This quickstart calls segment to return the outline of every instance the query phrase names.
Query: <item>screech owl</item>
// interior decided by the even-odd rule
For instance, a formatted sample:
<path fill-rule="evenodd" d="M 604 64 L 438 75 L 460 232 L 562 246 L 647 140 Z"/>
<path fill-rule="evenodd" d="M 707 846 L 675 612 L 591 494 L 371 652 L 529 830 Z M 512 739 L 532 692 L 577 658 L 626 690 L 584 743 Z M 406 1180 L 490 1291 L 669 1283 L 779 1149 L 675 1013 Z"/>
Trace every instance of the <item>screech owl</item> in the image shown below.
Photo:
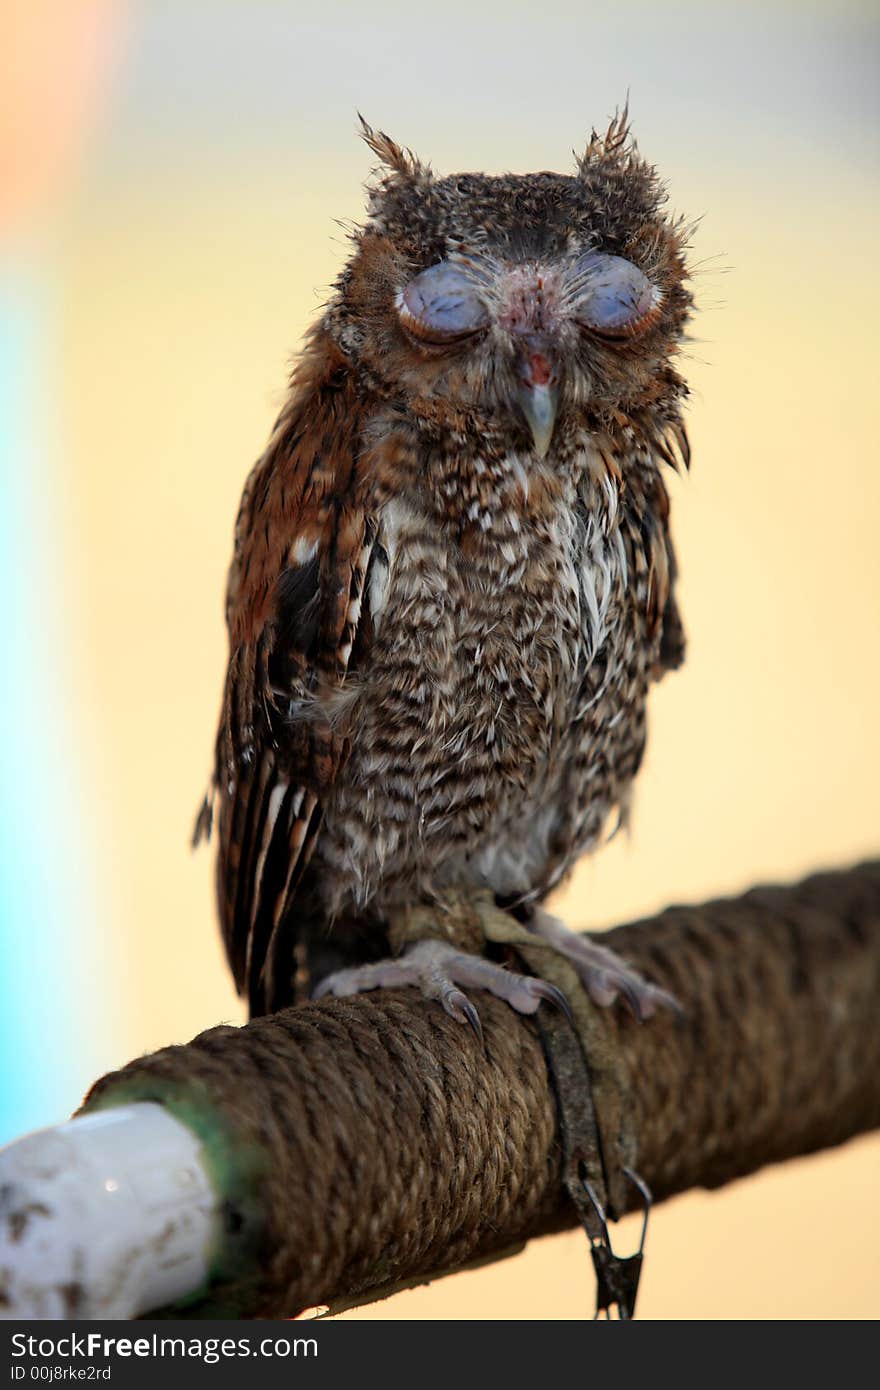
<path fill-rule="evenodd" d="M 598 844 L 613 812 L 626 819 L 630 788 L 643 756 L 647 687 L 684 657 L 663 467 L 689 464 L 682 409 L 688 391 L 674 363 L 691 305 L 685 261 L 686 225 L 664 214 L 664 187 L 630 141 L 626 112 L 590 141 L 573 174 L 436 176 L 409 152 L 363 123 L 363 136 L 380 163 L 371 186 L 368 213 L 324 315 L 311 331 L 268 446 L 245 483 L 226 598 L 230 651 L 212 785 L 196 829 L 209 834 L 217 807 L 219 911 L 230 964 L 254 1014 L 290 1003 L 305 965 L 318 992 L 351 993 L 381 985 L 416 984 L 458 1018 L 480 1025 L 463 987 L 489 988 L 525 1013 L 558 992 L 448 941 L 445 926 L 465 902 L 482 914 L 508 911 L 572 959 L 595 1001 L 608 1004 L 620 993 L 642 1017 L 666 998 L 598 943 L 573 935 L 538 906 L 581 856 Z M 425 939 L 390 957 L 395 925 L 414 916 Z"/>

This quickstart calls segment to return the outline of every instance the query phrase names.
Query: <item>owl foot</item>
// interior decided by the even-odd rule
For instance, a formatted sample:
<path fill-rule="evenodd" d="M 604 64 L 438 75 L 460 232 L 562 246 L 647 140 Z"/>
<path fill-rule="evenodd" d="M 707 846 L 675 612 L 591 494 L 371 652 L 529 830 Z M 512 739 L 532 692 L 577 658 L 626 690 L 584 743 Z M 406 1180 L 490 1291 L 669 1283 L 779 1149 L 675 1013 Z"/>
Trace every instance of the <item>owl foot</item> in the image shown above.
<path fill-rule="evenodd" d="M 575 970 L 593 1002 L 599 1006 L 608 1006 L 621 996 L 638 1020 L 645 1021 L 662 1008 L 681 1013 L 681 1008 L 673 995 L 647 981 L 611 949 L 598 944 L 587 936 L 567 929 L 561 921 L 539 908 L 534 908 L 527 923 L 528 929 L 568 960 Z"/>
<path fill-rule="evenodd" d="M 522 1014 L 533 1014 L 543 1000 L 549 1002 L 570 1016 L 567 1000 L 558 988 L 536 977 L 520 975 L 482 957 L 466 953 L 447 943 L 435 940 L 424 940 L 408 947 L 400 956 L 334 972 L 320 982 L 312 995 L 316 999 L 328 994 L 343 998 L 374 989 L 407 986 L 419 987 L 424 998 L 438 1000 L 449 1015 L 458 1021 L 468 1023 L 482 1043 L 482 1029 L 478 1012 L 460 986 L 487 990 Z"/>

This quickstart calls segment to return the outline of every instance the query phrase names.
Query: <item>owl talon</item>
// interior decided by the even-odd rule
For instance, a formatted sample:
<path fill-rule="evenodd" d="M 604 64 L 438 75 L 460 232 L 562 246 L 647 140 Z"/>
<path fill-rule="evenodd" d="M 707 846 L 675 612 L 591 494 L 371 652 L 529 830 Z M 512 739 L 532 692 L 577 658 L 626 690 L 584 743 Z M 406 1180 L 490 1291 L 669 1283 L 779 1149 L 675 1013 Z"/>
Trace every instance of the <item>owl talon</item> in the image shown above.
<path fill-rule="evenodd" d="M 482 1026 L 477 1010 L 464 993 L 456 988 L 452 988 L 444 992 L 441 1001 L 446 1012 L 459 1022 L 467 1022 L 482 1047 L 484 1041 Z"/>
<path fill-rule="evenodd" d="M 644 1012 L 646 1006 L 640 993 L 629 978 L 621 975 L 612 980 L 606 972 L 602 972 L 602 979 L 604 990 L 610 993 L 611 1001 L 619 995 L 637 1022 L 644 1022 L 649 1015 Z"/>
<path fill-rule="evenodd" d="M 574 1025 L 574 1016 L 567 998 L 559 988 L 545 981 L 541 981 L 545 988 L 542 997 L 549 1003 L 560 1010 L 565 1016 L 570 1024 Z"/>

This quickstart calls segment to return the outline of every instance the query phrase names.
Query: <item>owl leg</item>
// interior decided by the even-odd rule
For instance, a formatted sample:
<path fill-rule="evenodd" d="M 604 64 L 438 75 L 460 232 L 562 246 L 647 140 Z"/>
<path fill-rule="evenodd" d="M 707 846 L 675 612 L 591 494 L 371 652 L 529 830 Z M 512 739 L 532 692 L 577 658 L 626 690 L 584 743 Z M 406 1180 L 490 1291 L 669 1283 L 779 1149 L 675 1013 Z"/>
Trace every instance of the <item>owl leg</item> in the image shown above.
<path fill-rule="evenodd" d="M 409 946 L 400 956 L 338 971 L 323 979 L 314 991 L 314 999 L 328 994 L 344 997 L 379 988 L 414 986 L 420 989 L 423 997 L 438 1000 L 449 1015 L 459 1021 L 468 1023 L 481 1040 L 482 1030 L 478 1013 L 461 987 L 484 989 L 503 1000 L 520 1013 L 533 1014 L 544 999 L 569 1013 L 568 1004 L 560 990 L 550 983 L 535 977 L 517 974 L 480 956 L 469 954 L 446 942 L 434 939 L 426 939 Z"/>
<path fill-rule="evenodd" d="M 599 944 L 584 934 L 571 931 L 557 918 L 539 908 L 532 908 L 525 925 L 538 937 L 552 947 L 571 963 L 593 1002 L 600 1006 L 610 1005 L 619 995 L 626 1001 L 636 1018 L 643 1022 L 661 1008 L 665 1008 L 680 1012 L 680 1007 L 674 997 L 662 988 L 652 985 L 611 949 Z"/>

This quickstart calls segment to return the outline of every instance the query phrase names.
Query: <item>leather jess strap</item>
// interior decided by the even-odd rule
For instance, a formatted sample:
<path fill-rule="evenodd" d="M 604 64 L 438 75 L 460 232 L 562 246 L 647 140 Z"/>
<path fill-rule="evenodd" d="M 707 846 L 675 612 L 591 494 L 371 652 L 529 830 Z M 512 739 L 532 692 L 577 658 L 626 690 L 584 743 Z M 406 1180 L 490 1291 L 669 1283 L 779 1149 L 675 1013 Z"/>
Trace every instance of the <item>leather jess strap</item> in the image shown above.
<path fill-rule="evenodd" d="M 641 1270 L 650 1194 L 634 1171 L 636 1147 L 628 1082 L 614 1044 L 609 1011 L 598 1009 L 587 996 L 572 967 L 555 952 L 533 939 L 527 945 L 518 940 L 516 948 L 530 970 L 561 989 L 569 1000 L 572 1018 L 544 1003 L 537 1012 L 536 1021 L 556 1099 L 563 1156 L 562 1181 L 589 1239 L 597 1280 L 597 1312 L 617 1306 L 621 1319 L 632 1318 Z M 625 1259 L 615 1255 L 610 1245 L 606 1216 L 617 1220 L 629 1208 L 633 1185 L 642 1194 L 646 1214 L 638 1253 Z"/>

